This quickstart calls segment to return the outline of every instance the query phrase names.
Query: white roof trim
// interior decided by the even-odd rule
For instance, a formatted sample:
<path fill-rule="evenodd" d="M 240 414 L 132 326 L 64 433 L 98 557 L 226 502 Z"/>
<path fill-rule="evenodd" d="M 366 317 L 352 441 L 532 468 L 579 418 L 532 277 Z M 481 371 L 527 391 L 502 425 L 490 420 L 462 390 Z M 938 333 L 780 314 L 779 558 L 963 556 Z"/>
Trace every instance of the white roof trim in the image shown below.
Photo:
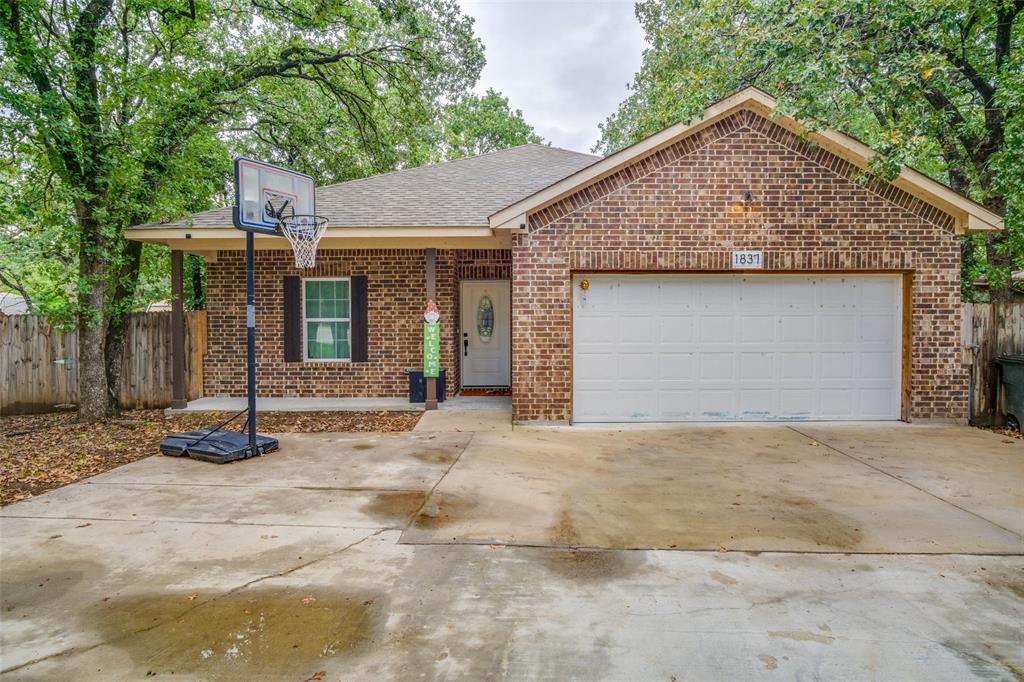
<path fill-rule="evenodd" d="M 548 206 L 565 197 L 616 172 L 622 168 L 673 144 L 683 137 L 693 134 L 742 109 L 748 109 L 768 118 L 795 133 L 806 137 L 831 152 L 860 168 L 866 168 L 875 154 L 873 150 L 853 138 L 832 130 L 811 131 L 789 116 L 773 116 L 777 101 L 757 88 L 748 87 L 709 107 L 702 118 L 696 122 L 675 124 L 635 144 L 605 158 L 490 216 L 489 225 L 495 229 L 521 230 L 524 216 Z M 989 231 L 1004 229 L 1001 217 L 942 184 L 911 168 L 905 167 L 891 184 L 953 216 L 958 233 Z"/>

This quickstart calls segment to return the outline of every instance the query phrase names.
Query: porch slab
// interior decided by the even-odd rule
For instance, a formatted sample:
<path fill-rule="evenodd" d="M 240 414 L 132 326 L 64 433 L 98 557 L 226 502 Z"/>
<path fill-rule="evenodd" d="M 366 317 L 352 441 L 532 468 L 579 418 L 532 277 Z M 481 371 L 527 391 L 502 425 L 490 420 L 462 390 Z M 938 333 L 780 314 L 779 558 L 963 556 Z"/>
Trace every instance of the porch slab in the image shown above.
<path fill-rule="evenodd" d="M 361 411 L 423 411 L 423 403 L 411 403 L 405 398 L 257 398 L 257 411 L 278 412 Z M 227 412 L 237 412 L 246 408 L 247 398 L 228 398 L 204 397 L 189 402 L 185 408 L 176 409 L 170 408 L 166 409 L 167 414 L 222 411 Z"/>
<path fill-rule="evenodd" d="M 508 432 L 512 430 L 511 397 L 489 397 L 457 396 L 438 405 L 438 410 L 425 412 L 413 430 L 423 432 L 490 432 L 501 431 Z"/>

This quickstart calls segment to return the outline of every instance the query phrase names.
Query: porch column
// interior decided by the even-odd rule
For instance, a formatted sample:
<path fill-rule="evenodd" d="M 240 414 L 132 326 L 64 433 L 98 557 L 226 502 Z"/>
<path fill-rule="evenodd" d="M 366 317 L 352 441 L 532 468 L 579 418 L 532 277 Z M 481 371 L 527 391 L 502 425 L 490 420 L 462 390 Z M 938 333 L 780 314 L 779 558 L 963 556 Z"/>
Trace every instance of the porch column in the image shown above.
<path fill-rule="evenodd" d="M 185 380 L 185 324 L 183 304 L 183 252 L 179 250 L 171 250 L 171 284 L 172 290 L 171 313 L 171 339 L 172 395 L 171 408 L 180 409 L 187 407 Z"/>
<path fill-rule="evenodd" d="M 428 247 L 425 251 L 426 281 L 426 293 L 428 301 L 432 300 L 436 302 L 436 249 Z M 437 410 L 437 404 L 436 379 L 425 379 L 426 396 L 425 405 L 425 410 Z"/>

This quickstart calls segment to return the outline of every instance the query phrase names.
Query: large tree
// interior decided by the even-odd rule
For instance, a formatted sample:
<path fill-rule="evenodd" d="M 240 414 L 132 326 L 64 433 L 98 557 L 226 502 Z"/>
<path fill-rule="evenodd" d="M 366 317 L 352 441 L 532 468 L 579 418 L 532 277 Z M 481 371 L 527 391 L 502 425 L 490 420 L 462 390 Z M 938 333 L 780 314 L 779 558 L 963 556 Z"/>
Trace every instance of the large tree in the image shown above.
<path fill-rule="evenodd" d="M 304 114 L 321 115 L 327 100 L 354 133 L 353 149 L 381 149 L 385 128 L 403 116 L 428 115 L 434 102 L 453 99 L 477 80 L 483 57 L 470 20 L 461 14 L 453 0 L 308 0 L 232 2 L 228 0 L 0 0 L 0 137 L 13 156 L 4 168 L 4 180 L 16 185 L 17 192 L 46 201 L 45 208 L 30 200 L 14 202 L 23 214 L 4 217 L 4 223 L 47 224 L 64 229 L 74 251 L 75 324 L 79 335 L 80 418 L 99 419 L 115 410 L 125 316 L 139 283 L 142 245 L 124 240 L 126 227 L 193 210 L 223 188 L 225 146 L 218 134 L 230 129 L 263 129 L 268 112 L 285 110 L 299 122 Z"/>
<path fill-rule="evenodd" d="M 810 123 L 827 125 L 861 138 L 882 152 L 873 171 L 886 176 L 907 162 L 1005 216 L 1005 232 L 962 240 L 965 280 L 984 273 L 992 280 L 996 298 L 1006 293 L 1010 269 L 1024 267 L 1024 28 L 1024 0 L 678 0 L 643 0 L 636 7 L 650 44 L 628 97 L 603 126 L 599 150 L 611 152 L 680 120 L 687 120 L 712 102 L 746 85 L 756 85 L 778 97 L 784 111 Z"/>
<path fill-rule="evenodd" d="M 434 160 L 449 160 L 492 152 L 514 146 L 532 143 L 538 144 L 544 142 L 534 129 L 524 118 L 521 110 L 511 108 L 508 99 L 493 89 L 488 89 L 484 95 L 469 94 L 443 108 L 440 124 L 436 128 L 437 142 L 434 146 Z"/>

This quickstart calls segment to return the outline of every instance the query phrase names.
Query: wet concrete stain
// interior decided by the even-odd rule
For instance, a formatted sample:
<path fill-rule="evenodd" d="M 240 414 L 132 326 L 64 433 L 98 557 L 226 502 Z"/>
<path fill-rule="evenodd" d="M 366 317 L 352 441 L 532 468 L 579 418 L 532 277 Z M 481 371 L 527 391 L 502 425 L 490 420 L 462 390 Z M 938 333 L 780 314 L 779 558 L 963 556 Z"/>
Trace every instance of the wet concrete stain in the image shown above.
<path fill-rule="evenodd" d="M 771 637 L 788 639 L 796 641 L 811 641 L 828 645 L 835 641 L 835 637 L 820 634 L 812 632 L 802 631 L 771 631 L 767 633 Z"/>
<path fill-rule="evenodd" d="M 417 528 L 429 530 L 443 528 L 471 518 L 473 510 L 479 505 L 476 500 L 446 493 L 434 492 L 417 515 L 413 524 Z"/>
<path fill-rule="evenodd" d="M 538 460 L 500 462 L 488 460 L 488 469 L 474 468 L 473 452 L 463 466 L 454 488 L 446 479 L 437 490 L 480 502 L 475 509 L 464 503 L 459 514 L 421 514 L 411 532 L 443 526 L 449 531 L 440 537 L 599 548 L 756 551 L 779 548 L 830 551 L 856 551 L 866 540 L 862 520 L 849 514 L 826 494 L 807 494 L 803 458 L 769 451 L 763 455 L 780 474 L 770 481 L 758 481 L 761 466 L 742 458 L 687 455 L 701 451 L 703 439 L 717 449 L 716 436 L 694 432 L 682 443 L 676 435 L 630 436 L 637 442 L 615 443 L 615 434 L 582 438 L 563 448 L 566 461 L 549 465 Z M 547 526 L 516 527 L 513 505 L 520 504 L 553 514 Z M 525 482 L 519 494 L 489 494 L 507 483 L 509 473 Z M 636 449 L 631 457 L 622 457 L 622 450 Z M 607 464 L 600 457 L 616 454 Z M 535 491 L 530 481 L 535 478 L 539 482 Z"/>
<path fill-rule="evenodd" d="M 764 654 L 758 656 L 759 660 L 761 660 L 765 665 L 766 669 L 770 670 L 774 670 L 778 667 L 778 663 L 777 659 L 773 656 Z"/>
<path fill-rule="evenodd" d="M 784 499 L 772 518 L 783 523 L 785 527 L 793 529 L 794 536 L 806 538 L 817 545 L 843 549 L 854 549 L 863 539 L 863 533 L 851 517 L 829 510 L 810 498 L 795 496 L 789 496 Z"/>
<path fill-rule="evenodd" d="M 91 578 L 102 574 L 106 568 L 98 562 L 84 561 L 63 561 L 36 568 L 21 567 L 13 568 L 9 566 L 0 571 L 0 612 L 7 613 L 17 612 L 27 607 L 34 607 L 54 601 L 81 585 L 87 576 Z"/>
<path fill-rule="evenodd" d="M 580 544 L 580 538 L 579 533 L 572 519 L 571 513 L 566 509 L 562 509 L 559 513 L 556 521 L 548 530 L 548 537 L 551 542 L 555 544 L 570 545 L 570 546 Z"/>
<path fill-rule="evenodd" d="M 644 562 L 638 552 L 631 552 L 608 550 L 572 549 L 570 550 L 550 550 L 543 553 L 542 564 L 553 573 L 563 578 L 576 582 L 593 582 L 613 580 L 626 577 L 634 573 Z"/>
<path fill-rule="evenodd" d="M 348 656 L 365 649 L 382 631 L 386 610 L 383 597 L 377 594 L 340 592 L 321 589 L 264 589 L 244 590 L 217 597 L 210 595 L 148 595 L 112 598 L 97 605 L 82 624 L 98 630 L 101 636 L 129 655 L 138 667 L 152 674 L 183 674 L 211 680 L 236 679 L 306 679 L 322 668 L 323 659 Z"/>
<path fill-rule="evenodd" d="M 985 584 L 995 589 L 1008 592 L 1020 599 L 1024 599 L 1024 575 L 1018 574 L 1008 574 L 1004 575 L 995 575 L 985 580 Z"/>
<path fill-rule="evenodd" d="M 458 453 L 452 449 L 443 449 L 438 448 L 429 450 L 414 452 L 413 457 L 426 464 L 433 464 L 448 465 L 452 463 L 457 459 Z"/>
<path fill-rule="evenodd" d="M 399 526 L 405 526 L 422 506 L 427 497 L 427 493 L 423 491 L 384 491 L 376 494 L 372 500 L 361 507 L 361 511 L 374 518 L 386 522 L 392 522 Z"/>
<path fill-rule="evenodd" d="M 375 447 L 373 444 L 364 443 L 360 443 L 352 446 L 352 450 L 359 451 L 364 451 L 372 449 Z"/>
<path fill-rule="evenodd" d="M 968 665 L 975 677 L 982 679 L 1012 679 L 1018 682 L 1024 682 L 1024 671 L 1016 664 L 1010 661 L 1003 655 L 988 644 L 983 644 L 980 649 L 977 642 L 964 642 L 952 640 L 947 640 L 938 643 L 944 648 L 955 655 Z M 1017 642 L 1017 638 L 1009 641 Z M 1009 678 L 1003 673 L 1009 673 Z"/>
<path fill-rule="evenodd" d="M 730 576 L 716 570 L 709 571 L 709 576 L 715 581 L 727 586 L 737 585 L 738 581 Z"/>

